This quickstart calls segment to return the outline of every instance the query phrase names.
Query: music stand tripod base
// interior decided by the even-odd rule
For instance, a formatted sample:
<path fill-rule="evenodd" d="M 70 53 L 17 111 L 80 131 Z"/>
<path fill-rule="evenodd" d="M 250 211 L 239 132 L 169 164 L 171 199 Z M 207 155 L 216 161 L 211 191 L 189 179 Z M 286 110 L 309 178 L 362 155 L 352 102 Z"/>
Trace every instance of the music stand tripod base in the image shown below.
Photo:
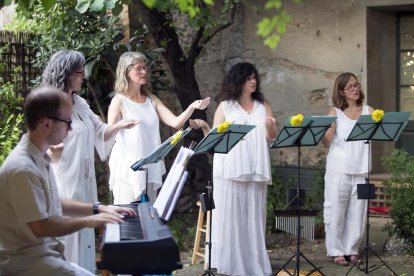
<path fill-rule="evenodd" d="M 316 146 L 336 118 L 335 116 L 306 116 L 300 126 L 292 126 L 290 122 L 290 118 L 287 118 L 284 126 L 281 130 L 277 137 L 270 147 L 271 148 L 294 147 L 298 147 L 298 180 L 296 196 L 297 218 L 297 248 L 295 253 L 277 270 L 276 275 L 282 270 L 291 276 L 298 276 L 300 269 L 300 257 L 302 257 L 307 263 L 313 267 L 313 270 L 306 275 L 310 275 L 315 272 L 319 272 L 320 275 L 325 275 L 300 251 L 301 235 L 301 223 L 300 214 L 301 209 L 300 205 L 301 199 L 300 195 L 301 187 L 301 146 Z M 294 259 L 296 260 L 295 267 L 292 274 L 291 269 L 287 270 L 287 265 Z"/>
<path fill-rule="evenodd" d="M 380 122 L 373 121 L 371 115 L 361 115 L 348 137 L 346 141 L 360 141 L 365 140 L 365 144 L 367 144 L 368 156 L 368 166 L 366 182 L 367 183 L 358 185 L 358 199 L 367 200 L 366 212 L 367 216 L 366 227 L 366 245 L 364 249 L 350 268 L 346 275 L 348 275 L 352 270 L 355 267 L 367 274 L 378 269 L 383 266 L 387 268 L 395 275 L 397 275 L 380 257 L 369 245 L 369 230 L 370 226 L 369 221 L 369 200 L 375 197 L 375 191 L 373 186 L 370 182 L 370 177 L 369 168 L 371 161 L 371 140 L 386 141 L 396 141 L 407 124 L 410 112 L 386 112 Z M 369 266 L 368 260 L 369 258 L 369 251 L 380 260 L 381 265 L 373 265 Z"/>

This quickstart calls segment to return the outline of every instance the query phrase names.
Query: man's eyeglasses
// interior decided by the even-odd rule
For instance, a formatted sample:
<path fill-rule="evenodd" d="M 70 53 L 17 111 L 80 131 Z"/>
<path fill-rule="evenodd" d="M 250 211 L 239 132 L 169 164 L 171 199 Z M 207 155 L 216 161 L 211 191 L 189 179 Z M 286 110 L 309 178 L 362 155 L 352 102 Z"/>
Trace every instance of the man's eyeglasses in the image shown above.
<path fill-rule="evenodd" d="M 358 87 L 358 90 L 361 86 L 361 84 L 359 83 L 354 83 L 356 84 L 352 84 L 347 87 L 346 87 L 342 90 L 350 90 L 357 89 Z"/>
<path fill-rule="evenodd" d="M 69 130 L 70 128 L 71 130 L 72 120 L 67 120 L 56 117 L 47 117 L 50 119 L 61 122 L 66 123 L 66 124 Z"/>

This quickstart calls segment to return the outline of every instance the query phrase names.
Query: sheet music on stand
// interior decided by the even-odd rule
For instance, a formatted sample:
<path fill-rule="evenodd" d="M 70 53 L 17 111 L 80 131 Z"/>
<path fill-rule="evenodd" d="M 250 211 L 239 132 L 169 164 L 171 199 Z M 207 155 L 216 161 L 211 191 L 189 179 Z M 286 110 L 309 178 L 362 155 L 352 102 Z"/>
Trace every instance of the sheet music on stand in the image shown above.
<path fill-rule="evenodd" d="M 217 127 L 213 128 L 198 144 L 194 149 L 195 154 L 200 154 L 209 152 L 218 153 L 227 153 L 251 130 L 256 127 L 255 125 L 241 124 L 232 124 L 226 129 L 227 130 L 219 133 Z"/>
<path fill-rule="evenodd" d="M 164 158 L 175 146 L 178 142 L 182 139 L 192 130 L 191 127 L 186 128 L 188 129 L 178 131 L 173 135 L 166 140 L 151 153 L 146 157 L 134 163 L 131 167 L 134 171 L 141 170 L 142 170 L 144 165 L 152 163 L 155 163 Z M 181 136 L 174 142 L 176 143 L 171 143 L 180 131 L 181 131 Z"/>
<path fill-rule="evenodd" d="M 157 211 L 159 217 L 165 221 L 168 221 L 173 211 L 180 194 L 183 187 L 188 174 L 185 170 L 187 166 L 189 160 L 194 153 L 192 150 L 184 147 L 181 148 L 177 155 L 158 196 L 153 206 Z"/>
<path fill-rule="evenodd" d="M 337 116 L 305 116 L 300 126 L 292 126 L 290 122 L 291 116 L 286 119 L 286 120 L 284 125 L 278 136 L 271 145 L 270 148 L 279 148 L 297 146 L 312 146 L 317 145 L 322 138 L 325 133 L 332 123 L 336 120 Z"/>
<path fill-rule="evenodd" d="M 348 137 L 346 141 L 368 140 L 391 141 L 397 141 L 400 135 L 407 124 L 411 112 L 386 112 L 383 117 L 381 123 L 376 122 L 372 120 L 372 115 L 361 115 L 358 120 Z"/>

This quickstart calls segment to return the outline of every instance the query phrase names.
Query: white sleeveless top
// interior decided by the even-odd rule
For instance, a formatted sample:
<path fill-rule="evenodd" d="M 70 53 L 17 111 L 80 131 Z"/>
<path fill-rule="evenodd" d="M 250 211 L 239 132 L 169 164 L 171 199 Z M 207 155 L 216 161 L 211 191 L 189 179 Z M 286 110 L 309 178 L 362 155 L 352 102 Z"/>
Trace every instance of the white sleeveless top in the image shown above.
<path fill-rule="evenodd" d="M 159 118 L 152 100 L 149 96 L 145 103 L 137 103 L 129 99 L 121 94 L 116 95 L 122 100 L 124 114 L 122 119 L 140 119 L 139 124 L 130 129 L 121 129 L 116 136 L 116 141 L 111 153 L 109 162 L 110 172 L 110 176 L 109 183 L 112 190 L 115 181 L 120 181 L 134 185 L 139 184 L 141 191 L 145 190 L 146 183 L 140 175 L 141 171 L 134 171 L 130 168 L 133 163 L 146 157 L 156 148 L 161 144 L 159 125 Z M 147 164 L 148 172 L 148 183 L 153 183 L 155 187 L 161 187 L 162 183 L 162 176 L 165 172 L 165 166 L 162 160 L 154 164 Z"/>
<path fill-rule="evenodd" d="M 366 173 L 372 168 L 370 163 L 368 168 L 369 150 L 369 144 L 365 144 L 365 141 L 352 141 L 346 142 L 346 140 L 355 125 L 357 120 L 353 120 L 347 117 L 342 110 L 335 108 L 337 114 L 337 118 L 336 125 L 337 123 L 336 131 L 327 156 L 326 169 L 328 170 L 332 170 L 348 174 L 361 174 Z M 369 108 L 367 105 L 363 105 L 362 115 L 369 115 Z"/>
<path fill-rule="evenodd" d="M 257 126 L 252 130 L 233 148 L 226 154 L 214 154 L 213 171 L 213 176 L 222 179 L 244 181 L 263 181 L 271 185 L 271 176 L 269 152 L 266 136 L 265 120 L 266 116 L 266 109 L 264 105 L 256 101 L 254 103 L 253 111 L 249 114 L 235 101 L 221 101 L 226 121 L 242 124 L 246 123 Z"/>

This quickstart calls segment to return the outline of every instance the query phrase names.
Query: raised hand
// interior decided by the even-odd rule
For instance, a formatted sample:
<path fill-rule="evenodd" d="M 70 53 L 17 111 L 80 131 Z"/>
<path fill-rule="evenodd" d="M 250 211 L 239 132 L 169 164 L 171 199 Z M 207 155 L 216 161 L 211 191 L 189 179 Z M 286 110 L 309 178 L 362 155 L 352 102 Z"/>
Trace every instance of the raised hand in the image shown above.
<path fill-rule="evenodd" d="M 202 100 L 197 100 L 193 102 L 190 106 L 191 107 L 194 109 L 204 110 L 210 103 L 210 97 L 208 97 Z"/>
<path fill-rule="evenodd" d="M 129 129 L 140 123 L 140 120 L 138 119 L 123 119 L 117 122 L 119 128 L 122 129 L 126 128 Z"/>
<path fill-rule="evenodd" d="M 275 122 L 276 122 L 275 118 L 273 117 L 266 117 L 265 122 L 266 129 L 267 128 L 275 128 L 276 126 Z"/>
<path fill-rule="evenodd" d="M 189 122 L 190 127 L 194 129 L 202 128 L 201 129 L 203 130 L 203 134 L 206 135 L 211 129 L 207 122 L 201 119 L 190 119 Z"/>
<path fill-rule="evenodd" d="M 62 153 L 64 149 L 64 145 L 65 144 L 61 143 L 57 145 L 51 145 L 48 150 L 47 153 L 51 159 L 52 163 L 57 162 L 61 157 Z"/>

